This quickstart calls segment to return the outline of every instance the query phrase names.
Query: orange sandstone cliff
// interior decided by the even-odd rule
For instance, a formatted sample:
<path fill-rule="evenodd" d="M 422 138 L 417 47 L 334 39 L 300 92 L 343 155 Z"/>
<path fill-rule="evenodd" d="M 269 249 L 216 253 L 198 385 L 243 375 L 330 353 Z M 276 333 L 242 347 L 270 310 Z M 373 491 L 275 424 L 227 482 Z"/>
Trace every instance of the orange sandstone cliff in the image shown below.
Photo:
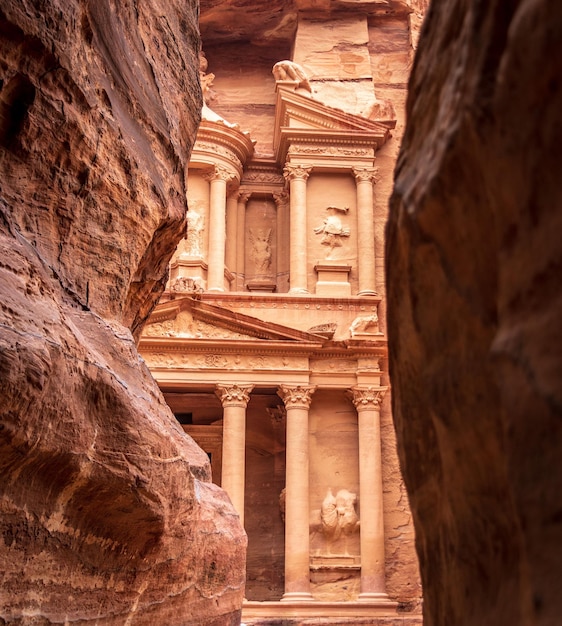
<path fill-rule="evenodd" d="M 428 626 L 553 626 L 561 621 L 562 539 L 562 290 L 562 187 L 559 180 L 562 161 L 562 4 L 551 0 L 468 2 L 464 0 L 434 0 L 426 20 L 409 86 L 407 127 L 398 161 L 386 242 L 389 347 L 394 417 L 402 466 L 413 512 L 424 592 L 424 623 Z"/>
<path fill-rule="evenodd" d="M 134 339 L 165 285 L 167 263 L 185 229 L 187 163 L 199 120 L 198 50 L 197 9 L 195 0 L 111 1 L 66 0 L 47 2 L 0 0 L 0 622 L 24 624 L 71 623 L 224 625 L 238 623 L 243 593 L 246 537 L 225 494 L 210 482 L 208 459 L 180 429 L 136 350 Z"/>

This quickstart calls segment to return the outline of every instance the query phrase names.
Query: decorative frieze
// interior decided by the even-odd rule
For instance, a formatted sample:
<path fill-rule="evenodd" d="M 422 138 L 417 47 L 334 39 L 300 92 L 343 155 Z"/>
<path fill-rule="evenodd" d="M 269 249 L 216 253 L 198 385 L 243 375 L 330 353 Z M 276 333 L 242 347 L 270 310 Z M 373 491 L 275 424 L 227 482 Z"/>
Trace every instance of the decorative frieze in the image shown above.
<path fill-rule="evenodd" d="M 332 156 L 361 157 L 370 156 L 373 154 L 373 150 L 369 148 L 354 148 L 341 146 L 325 145 L 292 144 L 289 148 L 287 154 L 290 155 L 327 155 Z"/>
<path fill-rule="evenodd" d="M 231 371 L 264 371 L 262 372 L 281 370 L 285 371 L 289 370 L 302 372 L 309 370 L 308 358 L 279 355 L 231 354 L 225 354 L 209 352 L 202 355 L 200 351 L 194 352 L 191 346 L 184 351 L 162 352 L 150 352 L 148 348 L 143 349 L 143 357 L 148 366 L 152 368 L 161 368 L 194 370 L 217 369 L 227 369 Z"/>

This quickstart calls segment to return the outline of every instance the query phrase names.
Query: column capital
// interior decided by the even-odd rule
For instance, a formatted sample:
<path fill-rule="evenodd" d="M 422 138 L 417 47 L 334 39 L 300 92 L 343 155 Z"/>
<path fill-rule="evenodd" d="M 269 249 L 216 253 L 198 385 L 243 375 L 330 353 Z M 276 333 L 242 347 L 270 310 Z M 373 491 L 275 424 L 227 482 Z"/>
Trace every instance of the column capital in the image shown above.
<path fill-rule="evenodd" d="M 251 191 L 244 189 L 238 189 L 237 193 L 237 197 L 238 203 L 239 203 L 246 205 L 252 194 L 252 192 Z"/>
<path fill-rule="evenodd" d="M 237 178 L 235 172 L 225 167 L 217 165 L 214 165 L 211 170 L 210 170 L 203 175 L 203 178 L 209 182 L 212 182 L 218 180 L 222 180 L 228 184 Z"/>
<path fill-rule="evenodd" d="M 281 206 L 287 206 L 289 203 L 289 194 L 285 191 L 281 191 L 279 192 L 273 193 L 273 198 L 277 208 Z"/>
<path fill-rule="evenodd" d="M 352 171 L 357 183 L 358 182 L 368 182 L 372 184 L 376 184 L 376 179 L 378 172 L 378 168 L 374 167 L 353 167 Z"/>
<path fill-rule="evenodd" d="M 298 179 L 306 181 L 308 178 L 312 169 L 312 166 L 306 166 L 294 164 L 286 164 L 283 170 L 283 175 L 287 181 L 294 180 Z"/>
<path fill-rule="evenodd" d="M 253 385 L 235 384 L 227 385 L 217 384 L 215 393 L 222 403 L 223 408 L 235 406 L 246 408 L 250 397 L 250 394 L 253 389 Z"/>
<path fill-rule="evenodd" d="M 297 385 L 293 386 L 285 385 L 280 385 L 277 392 L 283 401 L 286 408 L 300 408 L 307 409 L 310 407 L 311 397 L 316 389 L 316 386 L 308 385 Z"/>
<path fill-rule="evenodd" d="M 348 391 L 348 395 L 352 401 L 357 411 L 366 410 L 380 410 L 380 406 L 388 387 L 377 387 L 371 386 L 367 387 L 359 386 L 355 386 Z"/>

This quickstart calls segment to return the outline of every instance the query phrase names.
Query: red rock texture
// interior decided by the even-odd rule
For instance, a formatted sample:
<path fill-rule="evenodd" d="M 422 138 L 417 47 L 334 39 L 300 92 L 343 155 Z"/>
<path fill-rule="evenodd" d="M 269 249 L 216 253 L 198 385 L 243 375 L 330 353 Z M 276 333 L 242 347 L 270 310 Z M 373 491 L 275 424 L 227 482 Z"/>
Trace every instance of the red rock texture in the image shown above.
<path fill-rule="evenodd" d="M 438 0 L 432 3 L 422 34 L 410 83 L 407 126 L 398 163 L 387 231 L 386 260 L 390 362 L 394 411 L 401 461 L 413 511 L 424 591 L 424 623 L 428 626 L 473 625 L 548 626 L 560 623 L 562 566 L 562 326 L 562 245 L 562 187 L 559 180 L 562 160 L 562 4 L 551 0 L 469 2 L 465 0 Z"/>
<path fill-rule="evenodd" d="M 208 459 L 180 429 L 136 350 L 134 339 L 165 285 L 167 263 L 185 229 L 185 173 L 199 118 L 201 99 L 197 78 L 199 41 L 194 0 L 113 1 L 0 1 L 0 623 L 188 624 L 221 626 L 238 622 L 243 594 L 246 537 L 225 494 L 210 482 Z"/>

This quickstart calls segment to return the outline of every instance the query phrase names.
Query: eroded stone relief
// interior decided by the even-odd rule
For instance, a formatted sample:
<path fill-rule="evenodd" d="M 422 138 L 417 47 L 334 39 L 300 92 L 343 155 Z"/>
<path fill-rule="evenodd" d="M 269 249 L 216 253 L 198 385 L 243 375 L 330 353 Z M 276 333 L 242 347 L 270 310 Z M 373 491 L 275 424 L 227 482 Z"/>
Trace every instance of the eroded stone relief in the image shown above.
<path fill-rule="evenodd" d="M 312 93 L 312 91 L 308 77 L 302 66 L 295 62 L 290 60 L 284 60 L 276 63 L 273 67 L 272 72 L 276 81 L 276 82 L 292 83 L 296 89 L 302 89 Z"/>
<path fill-rule="evenodd" d="M 315 228 L 314 231 L 317 235 L 321 235 L 320 243 L 328 248 L 326 259 L 331 259 L 335 249 L 342 246 L 344 240 L 350 236 L 351 231 L 349 227 L 343 225 L 341 217 L 341 214 L 346 215 L 349 211 L 349 207 L 341 207 L 330 206 L 326 208 L 328 214 L 321 225 Z"/>
<path fill-rule="evenodd" d="M 356 317 L 349 328 L 350 336 L 353 338 L 362 335 L 382 335 L 383 333 L 379 331 L 379 319 L 376 311 L 369 315 Z"/>
<path fill-rule="evenodd" d="M 269 275 L 271 269 L 272 255 L 271 245 L 272 229 L 265 229 L 261 228 L 255 229 L 250 228 L 248 231 L 249 238 L 251 245 L 249 256 L 254 265 L 254 270 L 256 274 Z"/>

